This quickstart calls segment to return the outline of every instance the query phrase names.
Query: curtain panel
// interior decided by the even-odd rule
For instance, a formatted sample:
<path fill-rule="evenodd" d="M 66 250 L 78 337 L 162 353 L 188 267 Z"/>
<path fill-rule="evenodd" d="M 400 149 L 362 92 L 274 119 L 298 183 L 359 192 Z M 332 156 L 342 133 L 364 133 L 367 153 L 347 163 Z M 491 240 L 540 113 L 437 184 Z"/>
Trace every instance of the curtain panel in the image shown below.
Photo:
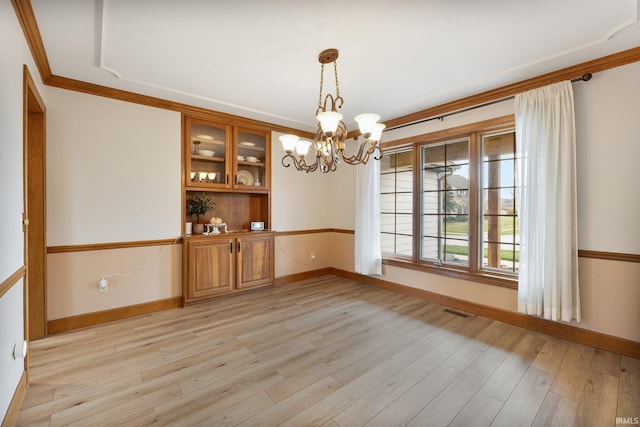
<path fill-rule="evenodd" d="M 373 159 L 366 164 L 357 165 L 356 170 L 355 231 L 354 262 L 356 272 L 365 275 L 382 275 L 382 261 L 380 235 L 380 161 Z"/>
<path fill-rule="evenodd" d="M 520 238 L 518 312 L 539 316 L 556 321 L 580 320 L 580 303 L 577 248 L 576 149 L 574 103 L 571 82 L 565 81 L 522 93 L 515 97 L 517 172 L 517 200 Z"/>

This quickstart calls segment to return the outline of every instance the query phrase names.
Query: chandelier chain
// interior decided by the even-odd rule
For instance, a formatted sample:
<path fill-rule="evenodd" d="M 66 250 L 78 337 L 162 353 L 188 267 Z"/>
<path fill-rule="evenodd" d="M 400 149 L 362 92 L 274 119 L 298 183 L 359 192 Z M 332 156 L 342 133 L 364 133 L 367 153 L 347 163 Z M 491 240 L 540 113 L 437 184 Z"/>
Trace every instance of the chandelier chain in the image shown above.
<path fill-rule="evenodd" d="M 318 109 L 316 110 L 316 114 L 321 110 L 322 106 L 323 85 L 324 69 L 324 64 L 321 64 L 321 70 L 320 83 L 319 92 Z"/>
<path fill-rule="evenodd" d="M 334 66 L 335 82 L 336 89 L 336 93 L 337 99 L 340 99 L 341 98 L 339 88 L 338 74 L 337 67 L 337 60 L 333 62 Z"/>

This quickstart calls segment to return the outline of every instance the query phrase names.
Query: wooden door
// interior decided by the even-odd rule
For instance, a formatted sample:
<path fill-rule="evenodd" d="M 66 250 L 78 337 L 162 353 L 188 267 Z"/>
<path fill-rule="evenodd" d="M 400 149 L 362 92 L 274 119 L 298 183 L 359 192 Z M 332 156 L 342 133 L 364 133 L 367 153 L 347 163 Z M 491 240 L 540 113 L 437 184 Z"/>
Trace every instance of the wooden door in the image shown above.
<path fill-rule="evenodd" d="M 274 244 L 273 234 L 269 233 L 259 234 L 245 236 L 238 238 L 237 258 L 238 276 L 238 288 L 242 289 L 247 288 L 272 284 L 274 273 L 274 264 L 273 260 Z"/>
<path fill-rule="evenodd" d="M 29 341 L 47 336 L 46 284 L 46 217 L 45 190 L 46 174 L 45 129 L 46 121 L 44 104 L 29 73 L 28 68 L 24 65 L 23 74 L 23 86 L 24 104 L 23 108 L 24 154 L 24 227 L 26 276 L 25 297 L 25 335 Z"/>
<path fill-rule="evenodd" d="M 215 239 L 215 240 L 203 242 L 189 242 L 188 263 L 187 294 L 185 300 L 186 302 L 230 292 L 234 289 L 234 239 Z"/>

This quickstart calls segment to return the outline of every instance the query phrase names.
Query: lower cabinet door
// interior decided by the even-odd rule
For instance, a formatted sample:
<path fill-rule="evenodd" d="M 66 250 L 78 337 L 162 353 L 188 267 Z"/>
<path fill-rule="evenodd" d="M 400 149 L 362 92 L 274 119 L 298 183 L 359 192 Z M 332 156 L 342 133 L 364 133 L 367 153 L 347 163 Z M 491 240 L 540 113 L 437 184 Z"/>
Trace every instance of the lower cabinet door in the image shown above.
<path fill-rule="evenodd" d="M 274 274 L 273 265 L 274 239 L 272 235 L 260 235 L 256 236 L 245 236 L 238 238 L 238 244 L 237 248 L 238 288 L 246 288 L 272 284 Z"/>
<path fill-rule="evenodd" d="M 188 300 L 191 300 L 220 294 L 230 292 L 234 289 L 234 252 L 233 248 L 234 244 L 234 239 L 221 239 L 214 242 L 208 242 L 190 243 L 189 254 Z"/>

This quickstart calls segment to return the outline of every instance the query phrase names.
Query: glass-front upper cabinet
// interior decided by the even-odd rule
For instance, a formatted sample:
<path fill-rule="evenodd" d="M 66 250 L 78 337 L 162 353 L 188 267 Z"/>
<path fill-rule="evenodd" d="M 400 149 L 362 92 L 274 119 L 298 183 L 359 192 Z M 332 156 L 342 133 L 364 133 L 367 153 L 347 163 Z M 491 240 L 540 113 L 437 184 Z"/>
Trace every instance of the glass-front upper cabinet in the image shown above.
<path fill-rule="evenodd" d="M 236 188 L 245 190 L 256 189 L 265 189 L 269 188 L 270 158 L 270 132 L 237 127 L 234 131 L 233 146 L 234 144 L 234 176 L 233 183 Z"/>
<path fill-rule="evenodd" d="M 223 187 L 228 188 L 231 184 L 231 178 L 228 166 L 232 155 L 229 151 L 231 132 L 230 126 L 222 124 L 194 119 L 185 118 L 185 140 L 190 143 L 184 150 L 188 150 L 185 157 L 187 187 Z"/>

